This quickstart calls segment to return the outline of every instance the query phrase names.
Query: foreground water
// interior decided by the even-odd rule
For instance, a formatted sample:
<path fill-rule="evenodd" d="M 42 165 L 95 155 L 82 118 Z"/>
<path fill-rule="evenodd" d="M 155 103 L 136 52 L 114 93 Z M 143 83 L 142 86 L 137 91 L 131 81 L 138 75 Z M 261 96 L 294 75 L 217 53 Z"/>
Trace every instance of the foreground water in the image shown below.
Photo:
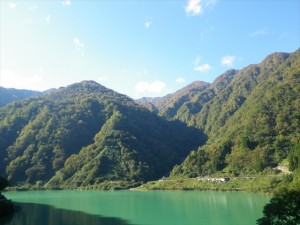
<path fill-rule="evenodd" d="M 0 224 L 11 225 L 254 225 L 257 218 L 261 217 L 263 207 L 270 199 L 266 196 L 248 193 L 197 191 L 151 191 L 145 192 L 129 191 L 45 191 L 40 191 L 36 192 L 11 192 L 5 193 L 6 196 L 16 202 L 21 208 L 14 216 L 0 220 Z"/>

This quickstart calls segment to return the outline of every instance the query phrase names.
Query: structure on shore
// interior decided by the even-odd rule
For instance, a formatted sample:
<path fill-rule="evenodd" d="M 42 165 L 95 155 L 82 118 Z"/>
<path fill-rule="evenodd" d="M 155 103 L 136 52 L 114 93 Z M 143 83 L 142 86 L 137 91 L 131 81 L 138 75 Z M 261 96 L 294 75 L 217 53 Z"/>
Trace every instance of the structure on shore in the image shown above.
<path fill-rule="evenodd" d="M 230 178 L 224 177 L 215 178 L 207 177 L 202 177 L 204 178 L 198 177 L 198 181 L 199 180 L 206 182 L 226 182 L 230 180 Z"/>

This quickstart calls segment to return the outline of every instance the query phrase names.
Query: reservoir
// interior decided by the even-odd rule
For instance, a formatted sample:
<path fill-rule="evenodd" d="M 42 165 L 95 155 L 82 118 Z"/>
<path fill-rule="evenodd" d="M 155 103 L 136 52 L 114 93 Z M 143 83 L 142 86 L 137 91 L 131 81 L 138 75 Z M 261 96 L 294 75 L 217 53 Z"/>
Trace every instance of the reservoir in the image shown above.
<path fill-rule="evenodd" d="M 32 191 L 26 192 L 8 192 L 2 193 L 8 198 L 13 200 L 21 208 L 13 216 L 0 220 L 0 224 L 7 225 L 256 225 L 256 219 L 261 218 L 263 208 L 270 198 L 264 195 L 250 193 L 230 192 L 196 191 Z"/>

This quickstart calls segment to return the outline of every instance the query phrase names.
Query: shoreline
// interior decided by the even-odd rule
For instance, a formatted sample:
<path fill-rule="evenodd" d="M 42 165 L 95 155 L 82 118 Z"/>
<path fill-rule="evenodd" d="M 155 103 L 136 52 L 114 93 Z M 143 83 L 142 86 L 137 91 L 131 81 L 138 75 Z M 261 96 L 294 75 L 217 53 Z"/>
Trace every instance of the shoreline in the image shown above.
<path fill-rule="evenodd" d="M 16 205 L 14 204 L 12 200 L 6 198 L 4 195 L 0 194 L 0 218 L 5 218 L 13 214 L 17 209 Z"/>
<path fill-rule="evenodd" d="M 227 181 L 221 182 L 206 181 L 205 179 L 201 178 L 165 178 L 160 180 L 150 181 L 146 183 L 139 182 L 119 181 L 106 181 L 99 184 L 80 187 L 73 187 L 67 186 L 53 187 L 28 185 L 24 186 L 13 186 L 5 189 L 6 192 L 13 191 L 37 191 L 60 190 L 76 190 L 80 191 L 107 190 L 113 190 L 117 191 L 119 190 L 142 191 L 162 191 L 166 190 L 189 191 L 219 191 L 247 192 L 269 194 L 273 194 L 277 190 L 293 184 L 288 175 L 282 174 L 283 175 L 269 176 L 258 176 L 245 179 L 245 177 L 230 177 Z"/>

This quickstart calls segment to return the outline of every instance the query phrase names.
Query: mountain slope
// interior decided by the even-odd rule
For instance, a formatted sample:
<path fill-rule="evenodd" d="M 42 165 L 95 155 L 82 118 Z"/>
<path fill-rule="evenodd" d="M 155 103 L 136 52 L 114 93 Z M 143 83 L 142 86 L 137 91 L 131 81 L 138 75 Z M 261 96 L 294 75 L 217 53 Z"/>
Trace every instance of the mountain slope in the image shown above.
<path fill-rule="evenodd" d="M 0 109 L 0 158 L 1 162 L 0 169 L 1 174 L 6 174 L 12 184 L 29 183 L 47 184 L 48 187 L 74 187 L 98 184 L 106 180 L 128 180 L 145 181 L 158 178 L 169 172 L 174 165 L 186 157 L 190 150 L 195 149 L 205 141 L 205 136 L 198 129 L 186 127 L 183 123 L 166 121 L 140 106 L 129 98 L 104 87 L 92 81 L 86 81 L 58 89 L 40 97 L 27 99 L 10 104 Z"/>
<path fill-rule="evenodd" d="M 191 177 L 207 175 L 221 171 L 229 175 L 268 173 L 284 159 L 290 159 L 290 169 L 300 171 L 299 155 L 300 131 L 300 50 L 293 53 L 273 53 L 260 63 L 251 65 L 241 70 L 230 70 L 221 75 L 211 84 L 203 82 L 195 82 L 180 90 L 163 98 L 143 99 L 136 102 L 126 96 L 119 94 L 92 81 L 85 81 L 52 91 L 42 96 L 14 102 L 0 109 L 0 174 L 7 175 L 12 184 L 37 184 L 52 188 L 71 188 L 99 184 L 105 181 L 146 181 L 156 179 L 171 172 L 171 176 L 184 176 Z"/>
<path fill-rule="evenodd" d="M 179 90 L 172 94 L 170 94 L 164 97 L 148 98 L 143 98 L 136 101 L 141 104 L 142 104 L 150 110 L 155 112 L 159 112 L 159 115 L 165 117 L 169 118 L 175 116 L 178 109 L 186 102 L 191 100 L 194 96 L 208 88 L 210 84 L 206 82 L 200 81 L 196 81 Z"/>
<path fill-rule="evenodd" d="M 14 101 L 21 100 L 25 98 L 27 98 L 41 95 L 42 93 L 37 91 L 25 90 L 21 90 L 10 88 L 6 88 L 0 87 L 0 107 L 4 106 Z"/>
<path fill-rule="evenodd" d="M 222 170 L 230 174 L 255 173 L 276 165 L 289 154 L 291 148 L 300 138 L 300 50 L 291 54 L 283 53 L 273 53 L 258 65 L 251 65 L 240 71 L 236 71 L 232 79 L 224 85 L 223 89 L 216 91 L 216 87 L 222 76 L 217 80 L 204 93 L 200 93 L 198 98 L 186 103 L 183 107 L 178 110 L 176 117 L 189 124 L 204 129 L 209 141 L 196 152 L 192 152 L 182 164 L 174 168 L 173 175 L 183 175 L 192 176 L 203 175 Z M 210 92 L 210 100 L 203 104 L 201 96 Z"/>

